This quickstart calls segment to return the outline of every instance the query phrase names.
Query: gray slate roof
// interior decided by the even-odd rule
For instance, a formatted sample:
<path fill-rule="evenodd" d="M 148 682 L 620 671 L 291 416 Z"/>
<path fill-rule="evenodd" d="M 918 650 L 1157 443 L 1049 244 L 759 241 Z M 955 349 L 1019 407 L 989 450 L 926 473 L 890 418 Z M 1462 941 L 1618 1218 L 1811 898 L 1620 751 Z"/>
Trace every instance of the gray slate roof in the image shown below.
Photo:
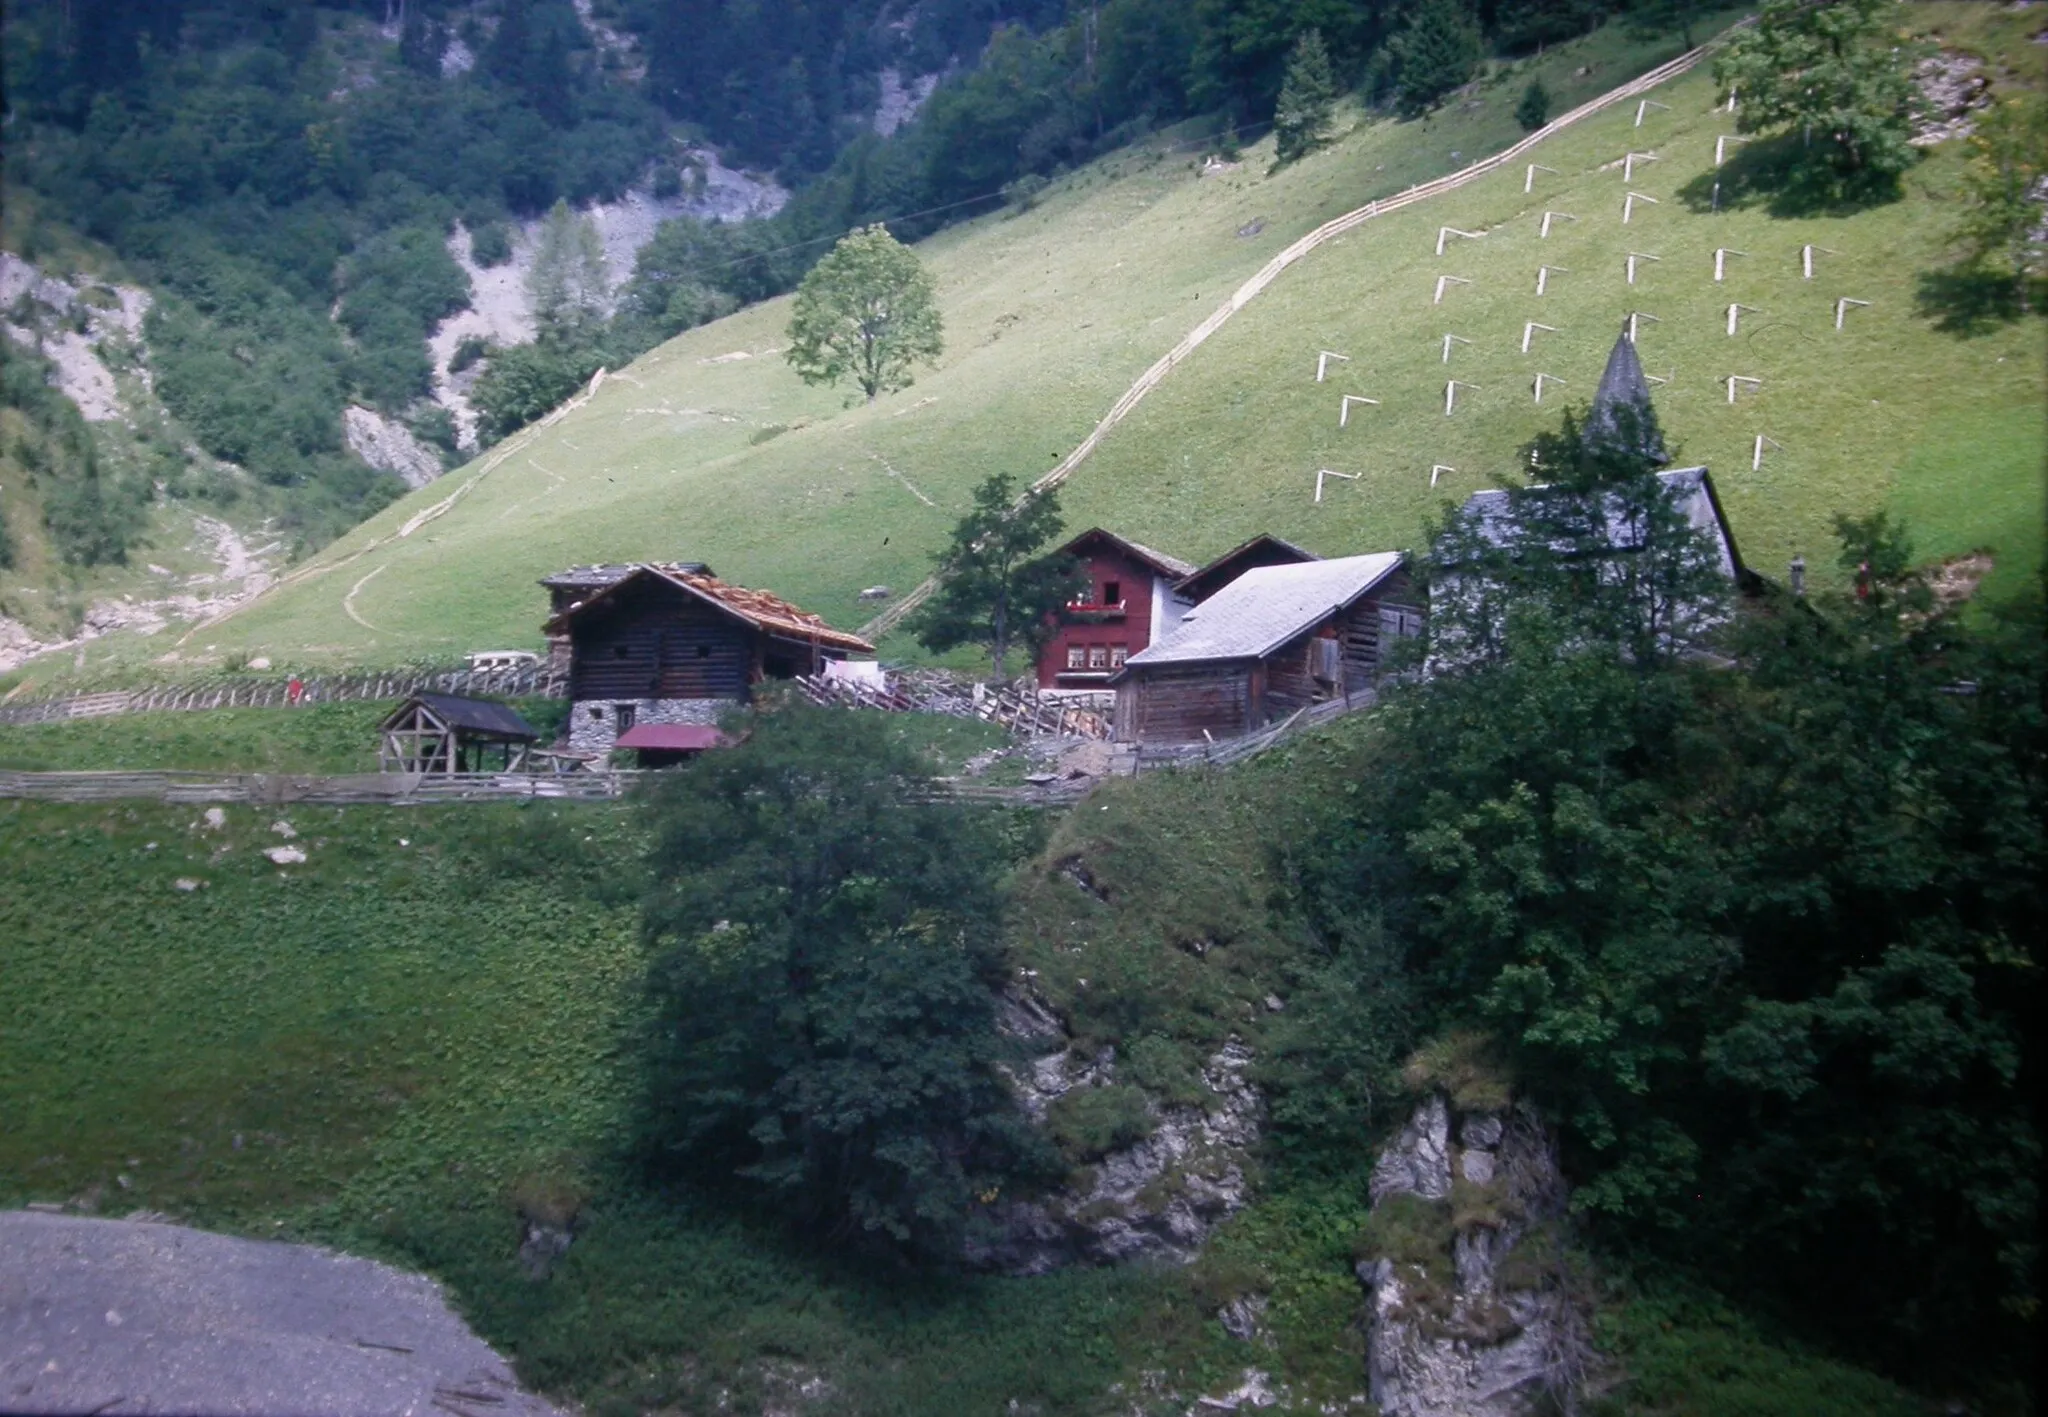
<path fill-rule="evenodd" d="M 1403 553 L 1391 552 L 1254 569 L 1244 574 L 1186 614 L 1176 632 L 1130 658 L 1126 665 L 1135 667 L 1264 657 L 1355 600 L 1402 565 Z"/>
<path fill-rule="evenodd" d="M 1742 565 L 1706 466 L 1661 471 L 1657 475 L 1693 527 L 1706 531 L 1720 542 L 1723 554 L 1723 567 L 1730 575 L 1741 576 Z M 1461 517 L 1476 522 L 1482 535 L 1496 546 L 1506 543 L 1510 505 L 1508 492 L 1496 489 L 1473 493 L 1462 507 Z M 1608 527 L 1609 543 L 1615 551 L 1634 550 L 1641 528 L 1611 513 Z"/>
<path fill-rule="evenodd" d="M 1634 344 L 1624 332 L 1616 341 L 1595 394 L 1584 431 L 1589 438 L 1624 441 L 1624 430 L 1616 410 L 1626 407 L 1637 411 L 1638 424 L 1627 431 L 1627 437 L 1647 444 L 1638 450 L 1661 462 L 1665 460 L 1664 442 L 1654 426 L 1649 387 Z"/>
<path fill-rule="evenodd" d="M 509 706 L 493 701 L 429 692 L 419 692 L 409 701 L 422 703 L 449 728 L 524 741 L 537 741 L 541 735 Z M 403 705 L 386 723 L 404 714 Z"/>

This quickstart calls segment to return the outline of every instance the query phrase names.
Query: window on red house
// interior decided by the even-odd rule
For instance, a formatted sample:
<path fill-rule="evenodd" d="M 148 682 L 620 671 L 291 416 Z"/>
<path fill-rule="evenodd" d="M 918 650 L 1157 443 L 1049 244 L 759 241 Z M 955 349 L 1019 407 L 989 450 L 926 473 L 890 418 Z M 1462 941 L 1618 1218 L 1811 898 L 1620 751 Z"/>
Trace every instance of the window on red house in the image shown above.
<path fill-rule="evenodd" d="M 1092 669 L 1102 669 L 1107 668 L 1109 663 L 1107 646 L 1102 645 L 1095 645 L 1088 648 L 1088 666 Z"/>
<path fill-rule="evenodd" d="M 1079 670 L 1085 668 L 1086 649 L 1078 645 L 1069 645 L 1066 652 L 1066 667 L 1070 670 Z"/>
<path fill-rule="evenodd" d="M 1120 667 L 1126 662 L 1127 654 L 1127 647 L 1121 644 L 1110 646 L 1109 653 L 1109 664 L 1112 669 Z"/>
<path fill-rule="evenodd" d="M 1109 581 L 1104 584 L 1102 596 L 1102 603 L 1106 605 L 1117 605 L 1121 600 L 1121 584 L 1117 581 Z"/>

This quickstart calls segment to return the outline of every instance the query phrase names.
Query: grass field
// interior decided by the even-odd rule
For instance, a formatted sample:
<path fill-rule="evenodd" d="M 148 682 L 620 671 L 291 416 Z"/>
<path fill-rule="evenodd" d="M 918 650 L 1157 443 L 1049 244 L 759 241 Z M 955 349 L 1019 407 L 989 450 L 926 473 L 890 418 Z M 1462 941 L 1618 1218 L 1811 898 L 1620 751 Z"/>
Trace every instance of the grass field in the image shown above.
<path fill-rule="evenodd" d="M 378 771 L 379 722 L 398 705 L 393 701 L 309 705 L 305 707 L 149 713 L 24 725 L 0 724 L 0 770 L 41 771 L 113 769 L 345 774 Z M 925 714 L 891 714 L 886 725 L 896 740 L 922 752 L 937 772 L 956 773 L 968 758 L 1012 741 L 1003 728 L 977 720 Z M 513 700 L 513 706 L 549 741 L 567 710 L 563 700 Z"/>
<path fill-rule="evenodd" d="M 1030 1280 L 919 1276 L 808 1251 L 772 1223 L 704 1195 L 649 1191 L 619 1154 L 637 1078 L 639 830 L 629 807 L 550 804 L 420 808 L 231 808 L 217 832 L 191 807 L 71 807 L 7 802 L 0 813 L 0 1206 L 53 1201 L 116 1216 L 142 1208 L 233 1233 L 319 1241 L 431 1272 L 530 1381 L 599 1413 L 757 1411 L 813 1376 L 829 1390 L 808 1412 L 836 1414 L 1177 1413 L 1258 1365 L 1290 1388 L 1288 1411 L 1311 1412 L 1363 1389 L 1352 1245 L 1366 1208 L 1363 1180 L 1270 1183 L 1191 1270 L 1078 1270 Z M 1056 824 L 1016 880 L 1010 947 L 1095 1042 L 1151 1034 L 1196 1047 L 1236 1030 L 1265 1050 L 1284 1019 L 1255 1001 L 1290 984 L 1299 946 L 1271 920 L 1270 828 L 1291 779 L 1343 760 L 1354 721 L 1227 774 L 1145 778 Z M 1725 1310 L 1648 1306 L 1621 1296 L 1611 1309 L 1611 1347 L 1643 1375 L 1645 1410 L 1759 1417 L 1911 1410 L 1895 1388 L 1764 1339 Z M 519 1269 L 522 1216 L 574 1216 L 575 1244 L 544 1283 Z M 1217 1302 L 1249 1285 L 1268 1295 L 1272 1347 L 1230 1340 L 1213 1317 Z M 280 869 L 262 856 L 282 815 L 310 860 Z M 1059 868 L 1078 853 L 1115 904 L 1098 908 Z M 1362 1151 L 1386 1118 L 1360 1125 Z"/>
<path fill-rule="evenodd" d="M 948 353 L 907 392 L 849 409 L 842 393 L 804 387 L 780 359 L 788 302 L 773 301 L 682 336 L 612 376 L 594 398 L 474 482 L 488 458 L 397 504 L 311 562 L 308 575 L 226 622 L 186 637 L 107 640 L 90 650 L 89 675 L 142 666 L 174 649 L 185 664 L 259 646 L 292 665 L 384 662 L 536 640 L 544 601 L 533 580 L 570 563 L 606 558 L 699 557 L 737 581 L 773 587 L 840 624 L 858 624 L 873 611 L 856 594 L 875 583 L 906 589 L 921 577 L 980 479 L 996 469 L 1033 479 L 1076 443 L 1135 377 L 1284 245 L 1334 215 L 1462 166 L 1519 135 L 1510 113 L 1531 73 L 1540 73 L 1561 107 L 1593 96 L 1679 51 L 1677 37 L 1644 41 L 1612 27 L 1505 72 L 1429 124 L 1364 123 L 1315 160 L 1269 175 L 1270 144 L 1251 148 L 1237 171 L 1199 176 L 1206 145 L 1158 139 L 1065 178 L 1030 212 L 992 216 L 939 235 L 919 248 L 941 282 Z M 1248 526 L 1227 481 L 1201 494 L 1215 503 L 1207 540 L 1222 545 Z M 398 539 L 397 528 L 460 491 L 449 511 Z M 1296 268 L 1285 281 L 1320 282 L 1318 257 Z M 1137 520 L 1147 509 L 1133 497 L 1111 520 Z"/>

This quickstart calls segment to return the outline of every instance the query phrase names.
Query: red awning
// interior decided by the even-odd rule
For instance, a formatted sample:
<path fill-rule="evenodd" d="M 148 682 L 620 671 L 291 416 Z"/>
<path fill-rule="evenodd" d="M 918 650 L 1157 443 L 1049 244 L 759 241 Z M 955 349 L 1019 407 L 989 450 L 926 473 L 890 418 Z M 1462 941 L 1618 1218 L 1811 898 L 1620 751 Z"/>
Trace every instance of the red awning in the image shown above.
<path fill-rule="evenodd" d="M 724 746 L 729 741 L 717 728 L 705 725 L 671 724 L 639 724 L 629 729 L 616 740 L 616 747 L 622 749 L 644 749 L 674 751 L 698 751 Z"/>

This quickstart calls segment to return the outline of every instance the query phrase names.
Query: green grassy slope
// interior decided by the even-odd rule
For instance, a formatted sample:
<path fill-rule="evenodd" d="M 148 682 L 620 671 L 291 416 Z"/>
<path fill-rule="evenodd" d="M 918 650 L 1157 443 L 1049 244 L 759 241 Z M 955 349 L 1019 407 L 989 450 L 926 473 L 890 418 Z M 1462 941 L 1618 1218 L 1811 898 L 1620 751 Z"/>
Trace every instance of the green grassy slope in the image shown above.
<path fill-rule="evenodd" d="M 543 602 L 533 580 L 570 562 L 610 558 L 699 557 L 739 581 L 772 587 L 844 625 L 868 618 L 857 591 L 877 583 L 904 589 L 919 580 L 980 478 L 997 469 L 1034 479 L 1079 441 L 1132 380 L 1279 249 L 1331 216 L 1457 168 L 1519 135 L 1510 113 L 1529 74 L 1539 71 L 1562 107 L 1591 97 L 1677 52 L 1677 40 L 1639 41 L 1611 28 L 1517 68 L 1428 124 L 1369 123 L 1319 158 L 1269 177 L 1270 143 L 1250 150 L 1241 169 L 1200 177 L 1201 147 L 1159 143 L 1124 152 L 1063 181 L 1030 213 L 984 219 L 940 235 L 919 248 L 939 279 L 950 345 L 941 365 L 905 393 L 849 410 L 841 393 L 805 388 L 779 358 L 788 303 L 773 301 L 682 336 L 614 375 L 588 404 L 531 437 L 477 483 L 496 453 L 397 504 L 319 556 L 302 578 L 230 620 L 187 637 L 180 654 L 202 660 L 258 644 L 297 663 L 379 662 L 536 640 Z M 165 652 L 169 636 L 151 643 L 110 641 L 91 650 L 92 672 Z M 449 512 L 396 539 L 397 528 L 465 487 Z M 1212 537 L 1230 540 L 1242 520 L 1219 494 Z M 1285 279 L 1317 279 L 1313 260 Z M 1134 501 L 1111 519 L 1133 520 L 1142 509 Z"/>
<path fill-rule="evenodd" d="M 1733 128 L 1698 71 L 1660 91 L 1671 112 L 1650 111 L 1638 130 L 1633 106 L 1602 115 L 1542 146 L 1532 194 L 1521 166 L 1369 225 L 1316 254 L 1236 318 L 1148 400 L 1074 479 L 1070 506 L 1079 521 L 1111 520 L 1141 540 L 1203 558 L 1260 526 L 1329 553 L 1413 545 L 1420 522 L 1443 501 L 1516 476 L 1515 450 L 1539 429 L 1556 426 L 1561 403 L 1589 398 L 1628 313 L 1648 312 L 1638 343 L 1661 419 L 1682 460 L 1711 466 L 1746 560 L 1776 576 L 1794 554 L 1831 563 L 1830 518 L 1889 506 L 1911 518 L 1923 554 L 1944 557 L 1986 547 L 2001 553 L 2000 585 L 2016 587 L 2038 566 L 2042 465 L 2048 442 L 2041 386 L 2043 330 L 2038 321 L 1951 334 L 1952 313 L 1922 300 L 1921 275 L 1945 262 L 1960 154 L 1941 150 L 1910 176 L 1905 201 L 1843 217 L 1777 218 L 1760 202 L 1712 211 L 1715 138 Z M 1382 400 L 1339 427 L 1339 397 L 1347 392 Z M 1317 468 L 1359 474 L 1312 501 Z M 1353 356 L 1315 384 L 1318 350 Z M 1631 150 L 1658 154 L 1625 183 L 1621 159 Z M 1842 296 L 1870 301 L 1834 329 L 1835 301 Z M 1816 254 L 1813 279 L 1802 279 L 1801 247 L 1810 243 L 1838 254 Z M 1452 377 L 1470 383 L 1446 417 L 1445 384 Z M 1622 223 L 1625 191 L 1655 198 Z M 1729 404 L 1725 377 L 1761 378 Z M 1477 239 L 1436 242 L 1443 226 L 1486 233 Z M 1626 284 L 1630 251 L 1658 256 Z M 1714 281 L 1716 247 L 1748 253 L 1726 258 L 1724 281 Z M 1439 275 L 1469 279 L 1433 303 Z M 1535 403 L 1535 372 L 1562 377 Z M 1576 216 L 1541 236 L 1545 210 Z M 1752 469 L 1757 434 L 1779 443 Z M 1529 354 L 1520 351 L 1528 321 L 1558 327 L 1534 332 Z M 1564 267 L 1537 296 L 1538 268 Z M 1725 309 L 1747 306 L 1731 339 Z M 1446 333 L 1470 340 L 1443 357 Z M 1456 468 L 1430 486 L 1433 464 Z"/>
<path fill-rule="evenodd" d="M 615 1158 L 634 1084 L 637 827 L 622 807 L 549 804 L 441 809 L 228 808 L 223 830 L 204 831 L 196 807 L 67 807 L 0 802 L 0 1206 L 59 1201 L 118 1215 L 139 1207 L 236 1233 L 317 1240 L 424 1269 L 446 1281 L 465 1314 L 535 1382 L 601 1413 L 669 1411 L 760 1410 L 779 1382 L 821 1375 L 831 1389 L 818 1414 L 1077 1414 L 1186 1409 L 1197 1393 L 1228 1391 L 1253 1364 L 1288 1384 L 1302 1413 L 1361 1390 L 1360 1304 L 1350 1250 L 1367 1205 L 1362 1176 L 1312 1184 L 1271 1176 L 1263 1199 L 1218 1233 L 1209 1258 L 1188 1270 L 1073 1271 L 1030 1280 L 929 1279 L 809 1254 L 779 1232 L 694 1194 L 649 1194 Z M 1263 1006 L 1268 991 L 1293 997 L 1305 956 L 1275 911 L 1270 832 L 1301 780 L 1340 770 L 1370 722 L 1353 719 L 1227 774 L 1165 775 L 1122 784 L 1060 823 L 1017 881 L 1010 945 L 1090 1042 L 1120 1041 L 1138 1075 L 1142 1036 L 1205 1050 L 1230 1031 L 1273 1049 L 1291 1016 Z M 1609 1341 L 1644 1379 L 1643 1399 L 1614 1409 L 1785 1417 L 1915 1410 L 1887 1384 L 1765 1341 L 1733 1314 L 1616 1302 Z M 576 1212 L 574 1247 L 544 1284 L 520 1273 L 521 1215 Z M 1271 1349 L 1224 1336 L 1215 1306 L 1251 1287 L 1270 1295 Z M 282 814 L 311 859 L 281 870 L 262 857 Z M 1061 866 L 1078 855 L 1110 901 L 1084 895 Z M 1401 1110 L 1398 1102 L 1360 1126 L 1359 1147 Z"/>

